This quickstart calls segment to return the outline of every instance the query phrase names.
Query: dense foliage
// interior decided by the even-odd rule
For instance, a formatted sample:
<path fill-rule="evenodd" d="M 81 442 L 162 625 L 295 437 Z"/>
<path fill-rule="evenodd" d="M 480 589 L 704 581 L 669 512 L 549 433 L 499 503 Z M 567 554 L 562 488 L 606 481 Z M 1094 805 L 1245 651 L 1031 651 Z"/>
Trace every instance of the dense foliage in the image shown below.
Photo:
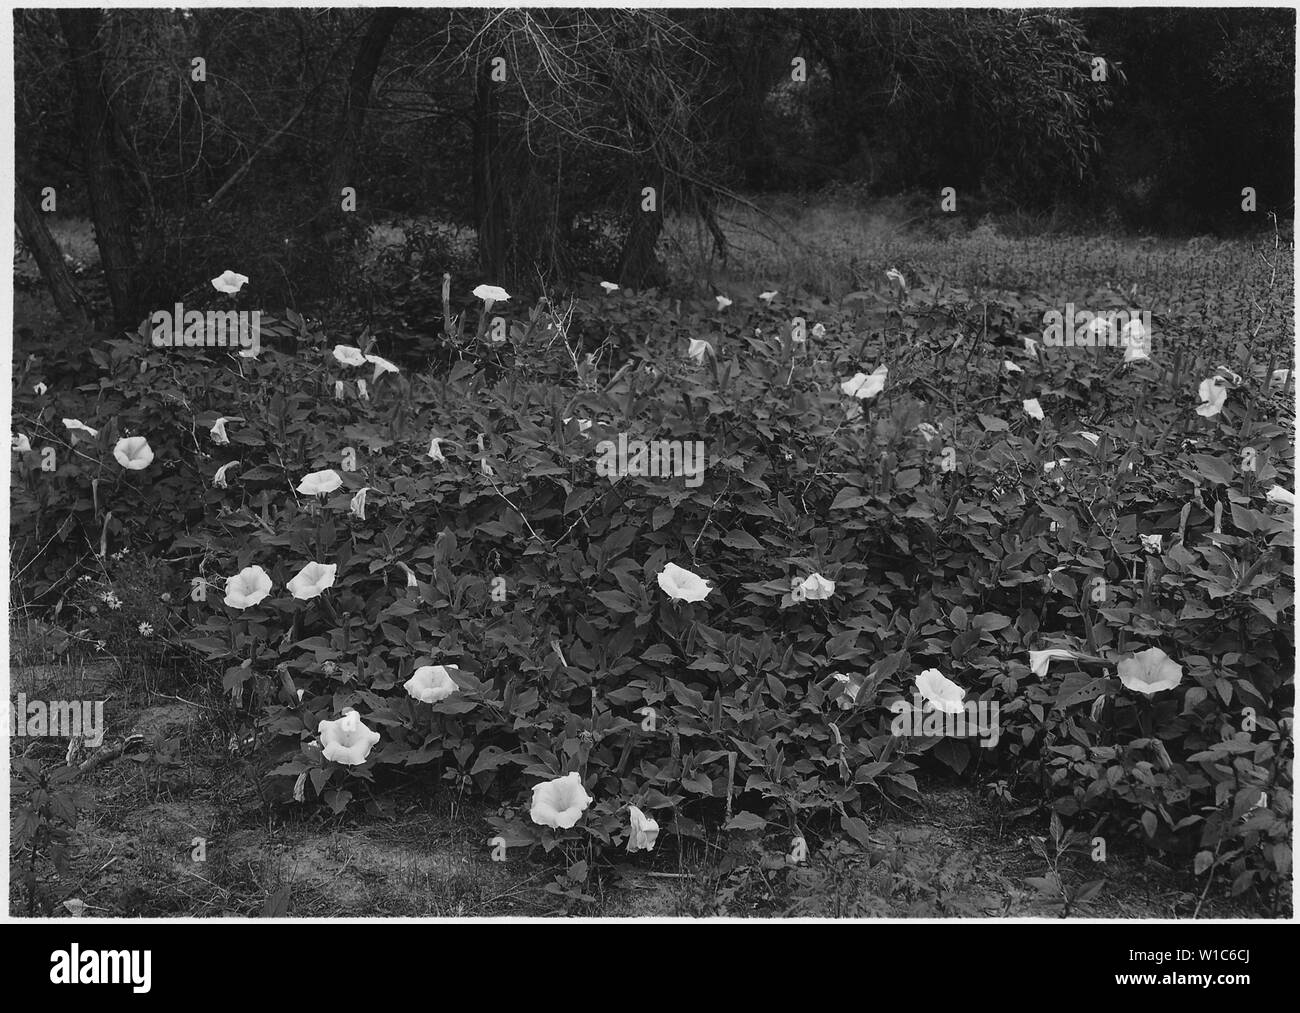
<path fill-rule="evenodd" d="M 555 888 L 579 897 L 586 856 L 636 840 L 629 805 L 672 835 L 701 836 L 707 823 L 810 839 L 838 829 L 864 841 L 871 806 L 917 798 L 918 767 L 979 775 L 1006 805 L 1043 805 L 1074 830 L 1117 844 L 1125 836 L 1231 879 L 1234 891 L 1276 889 L 1290 877 L 1293 611 L 1293 515 L 1271 490 L 1293 488 L 1290 429 L 1278 421 L 1289 382 L 1285 325 L 1250 332 L 1222 317 L 1213 336 L 1170 300 L 1148 359 L 1113 348 L 1043 347 L 1042 314 L 1070 300 L 1099 309 L 1131 306 L 1121 290 L 984 292 L 897 274 L 837 301 L 781 291 L 693 301 L 591 287 L 563 305 L 502 303 L 457 318 L 419 358 L 375 347 L 369 334 L 334 335 L 292 312 L 264 324 L 261 356 L 150 347 L 142 333 L 55 347 L 15 366 L 15 593 L 103 636 L 139 637 L 138 624 L 216 665 L 232 701 L 280 758 L 268 773 L 287 798 L 383 810 L 386 785 L 403 776 L 440 781 L 502 802 L 491 831 L 504 847 L 562 848 L 583 865 Z M 936 673 L 1000 714 L 995 742 L 894 730 L 894 704 Z M 619 439 L 702 442 L 707 465 L 697 477 L 610 473 L 600 466 Z M 538 822 L 537 786 L 574 773 L 579 784 L 542 789 L 570 802 L 571 823 Z M 1157 693 L 1131 674 L 1153 657 L 1178 669 Z M 93 571 L 117 590 L 97 600 L 78 590 Z M 1197 411 L 1214 376 L 1217 411 Z"/>

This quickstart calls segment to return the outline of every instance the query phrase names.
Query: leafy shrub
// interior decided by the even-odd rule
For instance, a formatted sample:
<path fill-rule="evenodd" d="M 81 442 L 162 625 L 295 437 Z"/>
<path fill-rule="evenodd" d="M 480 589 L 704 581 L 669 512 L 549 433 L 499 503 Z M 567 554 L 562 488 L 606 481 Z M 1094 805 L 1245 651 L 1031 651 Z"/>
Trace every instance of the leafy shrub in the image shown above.
<path fill-rule="evenodd" d="M 15 458 L 17 576 L 27 599 L 50 604 L 88 559 L 119 547 L 179 562 L 166 626 L 222 672 L 225 691 L 268 734 L 298 747 L 269 774 L 340 811 L 359 798 L 374 810 L 392 779 L 412 775 L 502 800 L 507 810 L 490 820 L 498 845 L 561 849 L 572 863 L 554 891 L 581 902 L 590 860 L 629 841 L 628 806 L 638 806 L 674 835 L 702 838 L 706 822 L 793 835 L 838 820 L 847 829 L 874 802 L 918 799 L 917 768 L 987 771 L 1079 827 L 1108 825 L 1156 850 L 1193 854 L 1196 871 L 1229 870 L 1235 891 L 1278 888 L 1290 874 L 1292 524 L 1266 494 L 1292 482 L 1286 429 L 1265 420 L 1271 405 L 1247 379 L 1213 418 L 1198 417 L 1187 391 L 1210 367 L 1187 351 L 1180 383 L 1150 360 L 1122 366 L 1118 350 L 1033 352 L 992 342 L 1057 302 L 1040 293 L 997 301 L 941 281 L 855 293 L 837 307 L 816 297 L 736 297 L 730 306 L 615 293 L 508 312 L 508 358 L 493 347 L 488 321 L 443 337 L 444 362 L 435 371 L 348 365 L 330 350 L 338 343 L 292 312 L 263 329 L 296 344 L 296 355 L 267 349 L 259 359 L 146 349 L 139 338 L 114 338 L 59 361 L 72 386 L 35 395 L 32 369 L 15 370 L 17 423 L 34 449 Z M 931 668 L 1001 714 L 996 749 L 953 737 L 894 734 L 892 706 Z M 702 441 L 708 457 L 701 479 L 601 473 L 602 441 Z M 572 827 L 538 826 L 516 805 L 533 785 L 575 771 L 590 802 Z M 1115 664 L 1153 647 L 1181 666 L 1178 684 L 1154 696 L 1132 691 Z M 378 740 L 358 764 L 330 759 L 321 728 L 352 709 Z M 402 688 L 424 666 L 443 666 L 456 690 L 433 704 L 418 702 Z M 655 579 L 671 563 L 709 582 L 704 601 L 672 601 Z M 271 592 L 223 604 L 225 582 L 250 566 L 263 569 Z M 124 471 L 112 450 L 126 436 L 146 435 L 155 457 L 147 471 Z M 844 395 L 844 380 L 887 365 L 884 392 L 861 400 Z M 290 596 L 290 581 L 312 562 L 329 570 L 324 592 Z M 835 586 L 819 601 L 792 590 L 815 572 Z M 303 477 L 329 470 L 339 479 L 315 496 Z M 1020 408 L 1034 394 L 1050 409 L 1041 423 Z M 57 470 L 39 471 L 39 447 L 56 446 Z M 1067 652 L 1035 673 L 1029 651 Z M 94 438 L 62 428 L 70 415 L 99 430 Z M 799 343 L 792 318 L 824 327 Z M 715 352 L 688 357 L 689 341 L 704 338 Z"/>

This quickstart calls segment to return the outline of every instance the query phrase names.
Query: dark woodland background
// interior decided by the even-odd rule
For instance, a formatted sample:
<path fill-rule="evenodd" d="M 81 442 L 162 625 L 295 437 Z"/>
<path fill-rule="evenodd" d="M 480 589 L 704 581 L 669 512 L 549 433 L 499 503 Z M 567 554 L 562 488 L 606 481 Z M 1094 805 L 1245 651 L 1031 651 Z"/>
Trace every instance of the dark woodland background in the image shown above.
<path fill-rule="evenodd" d="M 17 225 L 65 316 L 101 314 L 129 327 L 227 265 L 258 278 L 260 289 L 294 303 L 349 291 L 348 251 L 375 222 L 417 215 L 474 230 L 473 269 L 480 280 L 528 287 L 590 273 L 636 288 L 668 281 L 656 248 L 665 212 L 697 215 L 723 254 L 728 240 L 715 221 L 719 204 L 773 192 L 870 198 L 914 194 L 919 213 L 932 213 L 940 187 L 955 186 L 966 219 L 1007 208 L 1081 231 L 1227 234 L 1241 227 L 1241 189 L 1255 187 L 1260 209 L 1292 214 L 1295 11 L 1286 9 L 876 10 L 135 9 L 15 11 Z M 48 220 L 90 218 L 103 273 L 78 278 L 49 242 Z M 640 189 L 650 184 L 662 193 L 658 214 L 640 213 Z M 43 187 L 58 193 L 57 216 L 37 213 Z M 450 257 L 442 233 L 430 230 L 425 254 Z M 357 189 L 357 213 L 339 209 L 344 186 Z M 791 82 L 792 58 L 807 60 L 807 83 Z M 1093 57 L 1107 60 L 1106 81 L 1093 81 Z M 506 81 L 491 80 L 493 58 L 505 58 Z M 206 80 L 193 80 L 193 58 L 205 60 Z"/>

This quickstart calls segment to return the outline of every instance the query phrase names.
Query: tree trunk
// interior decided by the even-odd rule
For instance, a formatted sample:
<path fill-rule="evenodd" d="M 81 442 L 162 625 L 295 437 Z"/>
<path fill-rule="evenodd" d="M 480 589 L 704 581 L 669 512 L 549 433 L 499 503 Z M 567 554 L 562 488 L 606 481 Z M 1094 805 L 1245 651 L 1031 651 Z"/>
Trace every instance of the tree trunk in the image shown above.
<path fill-rule="evenodd" d="M 206 80 L 193 81 L 188 70 L 185 79 L 187 90 L 186 97 L 180 105 L 181 115 L 187 117 L 184 124 L 185 173 L 183 180 L 187 199 L 186 206 L 201 205 L 212 195 L 214 184 L 212 165 L 213 153 L 203 150 L 210 140 L 205 138 L 208 93 Z M 192 53 L 212 59 L 212 31 L 209 19 L 204 11 L 195 11 L 187 23 L 193 25 Z"/>
<path fill-rule="evenodd" d="M 105 89 L 103 61 L 97 39 L 103 16 L 99 9 L 59 9 L 58 16 L 68 48 L 73 84 L 72 95 L 74 118 L 101 261 L 116 324 L 133 328 L 138 321 L 135 299 L 135 275 L 137 261 L 131 235 L 128 207 L 115 163 L 113 122 Z"/>
<path fill-rule="evenodd" d="M 72 323 L 88 325 L 92 322 L 85 298 L 80 292 L 67 268 L 57 244 L 50 233 L 41 214 L 31 200 L 22 184 L 15 188 L 15 218 L 24 242 L 30 250 L 44 280 L 49 288 L 59 312 L 64 319 Z"/>
<path fill-rule="evenodd" d="M 627 237 L 621 252 L 617 272 L 619 285 L 627 288 L 638 289 L 664 286 L 668 281 L 666 268 L 656 255 L 655 248 L 663 227 L 663 209 L 665 173 L 661 165 L 647 161 L 635 189 L 634 204 Z M 643 189 L 647 186 L 653 187 L 655 192 L 655 206 L 653 211 L 643 211 Z"/>
<path fill-rule="evenodd" d="M 498 102 L 495 91 L 496 85 L 490 78 L 490 68 L 486 63 L 479 73 L 475 99 L 473 145 L 474 152 L 473 175 L 473 207 L 478 236 L 479 265 L 486 283 L 495 284 L 504 281 L 506 237 L 505 208 L 497 162 L 499 145 Z"/>
<path fill-rule="evenodd" d="M 382 8 L 374 12 L 357 52 L 337 127 L 333 156 L 326 177 L 325 191 L 323 197 L 324 221 L 338 223 L 343 213 L 340 208 L 342 188 L 356 185 L 355 173 L 358 161 L 358 153 L 374 80 L 385 48 L 397 24 L 406 12 L 400 9 Z"/>

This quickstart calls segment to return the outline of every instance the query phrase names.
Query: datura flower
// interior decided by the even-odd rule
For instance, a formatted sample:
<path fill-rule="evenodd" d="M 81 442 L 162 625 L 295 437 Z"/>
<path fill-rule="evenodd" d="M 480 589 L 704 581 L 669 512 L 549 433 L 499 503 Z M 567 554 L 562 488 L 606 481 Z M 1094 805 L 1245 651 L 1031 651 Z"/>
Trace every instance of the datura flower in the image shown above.
<path fill-rule="evenodd" d="M 1073 660 L 1076 656 L 1075 652 L 1066 649 L 1056 648 L 1029 651 L 1030 668 L 1034 675 L 1043 678 L 1047 677 L 1050 662 L 1054 660 Z"/>
<path fill-rule="evenodd" d="M 895 269 L 891 268 L 885 272 L 885 277 L 891 282 L 897 285 L 900 289 L 905 291 L 907 288 L 905 278 L 902 273 Z"/>
<path fill-rule="evenodd" d="M 723 310 L 732 305 L 732 300 L 725 296 L 720 294 L 715 296 L 717 307 L 719 311 Z"/>
<path fill-rule="evenodd" d="M 760 293 L 759 298 L 769 305 L 778 293 L 777 289 Z"/>
<path fill-rule="evenodd" d="M 355 367 L 364 366 L 366 358 L 359 348 L 352 346 L 336 345 L 333 350 L 333 357 L 339 362 L 344 365 Z"/>
<path fill-rule="evenodd" d="M 656 820 L 646 816 L 637 806 L 629 806 L 629 835 L 627 843 L 627 852 L 635 852 L 641 850 L 652 851 L 659 833 L 659 826 Z"/>
<path fill-rule="evenodd" d="M 350 512 L 360 520 L 365 521 L 365 516 L 366 500 L 369 487 L 363 487 L 354 495 L 350 501 Z"/>
<path fill-rule="evenodd" d="M 48 390 L 47 385 L 43 382 L 39 382 L 33 386 L 34 392 L 39 396 L 43 396 Z M 1277 372 L 1285 373 L 1285 369 Z M 1280 387 L 1280 380 L 1279 385 Z"/>
<path fill-rule="evenodd" d="M 926 440 L 927 445 L 931 444 L 936 439 L 939 437 L 939 431 L 935 426 L 927 422 L 918 423 L 917 429 Z"/>
<path fill-rule="evenodd" d="M 1021 366 L 1010 360 L 1003 360 L 1003 368 L 1009 373 L 1015 373 L 1024 372 Z"/>
<path fill-rule="evenodd" d="M 1121 331 L 1121 342 L 1125 349 L 1123 360 L 1125 363 L 1149 359 L 1151 347 L 1151 338 L 1140 320 L 1134 319 L 1129 321 Z"/>
<path fill-rule="evenodd" d="M 473 295 L 483 301 L 489 306 L 493 303 L 508 301 L 510 298 L 509 294 L 501 287 L 481 284 L 473 290 Z"/>
<path fill-rule="evenodd" d="M 1269 502 L 1278 503 L 1291 507 L 1295 506 L 1295 497 L 1293 493 L 1279 485 L 1274 485 L 1267 492 L 1266 497 Z"/>
<path fill-rule="evenodd" d="M 702 339 L 690 339 L 687 355 L 697 362 L 702 363 L 706 354 L 709 355 L 714 355 L 714 349 L 710 342 Z"/>
<path fill-rule="evenodd" d="M 223 488 L 228 488 L 226 474 L 229 469 L 239 466 L 240 462 L 236 460 L 227 463 L 218 468 L 214 476 L 213 483 L 214 487 Z"/>
<path fill-rule="evenodd" d="M 144 470 L 154 461 L 154 454 L 145 437 L 138 436 L 125 438 L 118 440 L 114 449 L 114 457 L 121 466 L 128 470 Z"/>
<path fill-rule="evenodd" d="M 211 429 L 211 435 L 214 442 L 220 445 L 225 445 L 229 443 L 229 439 L 226 429 L 226 423 L 231 422 L 244 421 L 243 417 L 219 417 L 214 423 Z"/>
<path fill-rule="evenodd" d="M 1039 420 L 1044 420 L 1044 414 L 1041 405 L 1037 398 L 1023 400 L 1023 407 L 1025 412 L 1032 417 Z"/>
<path fill-rule="evenodd" d="M 364 763 L 374 745 L 380 741 L 380 734 L 366 726 L 357 711 L 349 709 L 344 711 L 340 719 L 333 721 L 320 721 L 318 731 L 324 759 L 347 765 L 359 765 Z"/>
<path fill-rule="evenodd" d="M 573 827 L 593 800 L 584 790 L 578 772 L 571 772 L 563 777 L 542 783 L 534 786 L 530 815 L 533 823 L 558 829 L 568 829 Z"/>
<path fill-rule="evenodd" d="M 819 322 L 812 327 L 812 336 L 819 340 L 825 336 L 826 330 L 825 325 Z"/>
<path fill-rule="evenodd" d="M 342 480 L 338 473 L 332 469 L 324 469 L 307 474 L 300 482 L 296 489 L 297 492 L 307 495 L 325 495 L 334 491 L 341 487 Z"/>
<path fill-rule="evenodd" d="M 413 674 L 403 685 L 409 696 L 423 703 L 434 704 L 455 693 L 459 688 L 445 666 L 429 666 L 418 667 Z"/>
<path fill-rule="evenodd" d="M 25 434 L 20 433 L 16 433 L 13 438 L 13 451 L 20 453 L 25 453 L 30 452 L 32 448 L 29 437 Z"/>
<path fill-rule="evenodd" d="M 615 283 L 604 281 L 600 282 L 600 287 L 604 290 L 606 294 L 609 294 L 620 289 L 619 285 Z"/>
<path fill-rule="evenodd" d="M 708 581 L 689 571 L 671 562 L 666 564 L 657 576 L 659 586 L 671 598 L 677 601 L 697 602 L 705 599 L 712 589 Z"/>
<path fill-rule="evenodd" d="M 389 372 L 396 373 L 400 372 L 399 368 L 389 360 L 373 354 L 368 354 L 364 356 L 364 361 L 371 363 L 375 366 L 372 382 L 377 381 L 381 375 Z"/>
<path fill-rule="evenodd" d="M 248 277 L 233 271 L 227 270 L 216 278 L 211 279 L 211 283 L 216 290 L 226 294 L 236 294 L 249 281 Z"/>
<path fill-rule="evenodd" d="M 916 676 L 914 680 L 917 691 L 937 710 L 944 713 L 959 713 L 963 710 L 965 691 L 943 675 L 936 669 L 928 669 Z"/>
<path fill-rule="evenodd" d="M 1075 435 L 1087 440 L 1095 446 L 1099 445 L 1100 437 L 1099 435 L 1083 431 L 1079 431 Z"/>
<path fill-rule="evenodd" d="M 309 600 L 315 598 L 334 584 L 338 564 L 323 564 L 310 561 L 295 577 L 290 580 L 286 586 L 296 600 Z"/>
<path fill-rule="evenodd" d="M 1217 376 L 1202 380 L 1198 391 L 1201 403 L 1196 409 L 1197 414 L 1206 417 L 1212 417 L 1218 414 L 1223 408 L 1228 392 L 1225 380 L 1221 377 Z"/>
<path fill-rule="evenodd" d="M 259 604 L 272 590 L 272 581 L 268 574 L 257 564 L 245 568 L 235 575 L 227 579 L 224 603 L 228 606 L 241 610 Z"/>
<path fill-rule="evenodd" d="M 1130 690 L 1149 696 L 1160 691 L 1177 687 L 1183 678 L 1182 668 L 1163 651 L 1153 647 L 1144 651 L 1122 657 L 1118 663 L 1118 673 L 1121 683 Z"/>
<path fill-rule="evenodd" d="M 818 573 L 814 573 L 805 579 L 798 587 L 806 600 L 825 600 L 833 596 L 835 588 L 835 582 L 828 580 Z"/>
<path fill-rule="evenodd" d="M 77 419 L 65 418 L 61 420 L 65 427 L 71 431 L 81 431 L 86 433 L 93 438 L 98 435 L 98 431 L 86 425 Z"/>
<path fill-rule="evenodd" d="M 841 389 L 844 394 L 864 400 L 874 398 L 884 389 L 888 373 L 888 366 L 882 365 L 870 374 L 859 372 L 841 383 Z"/>
<path fill-rule="evenodd" d="M 426 456 L 437 462 L 445 462 L 445 457 L 441 449 L 441 438 L 435 436 L 431 438 L 430 446 Z"/>

